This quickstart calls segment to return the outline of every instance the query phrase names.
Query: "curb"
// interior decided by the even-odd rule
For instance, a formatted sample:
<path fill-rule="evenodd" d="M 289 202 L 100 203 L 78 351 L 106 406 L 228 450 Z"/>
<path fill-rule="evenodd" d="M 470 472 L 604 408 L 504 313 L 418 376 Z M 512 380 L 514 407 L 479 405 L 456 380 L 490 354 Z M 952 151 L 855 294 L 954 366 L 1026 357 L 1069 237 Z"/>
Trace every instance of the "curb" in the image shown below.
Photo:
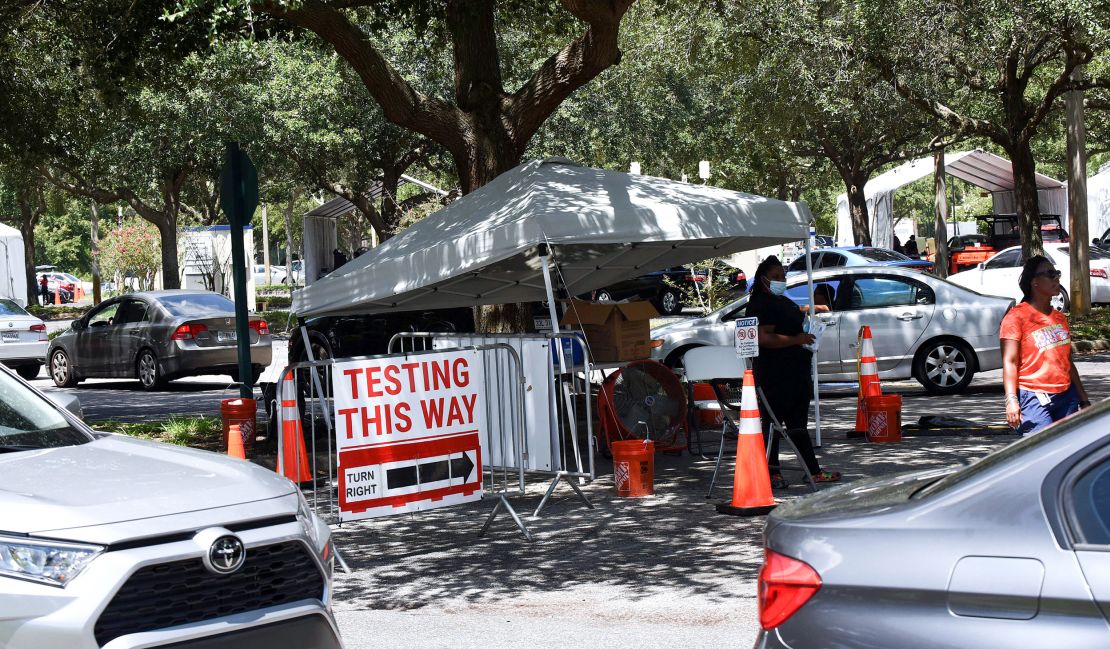
<path fill-rule="evenodd" d="M 1099 340 L 1077 340 L 1072 342 L 1072 348 L 1075 353 L 1090 353 L 1095 352 L 1110 351 L 1110 340 L 1101 339 Z"/>

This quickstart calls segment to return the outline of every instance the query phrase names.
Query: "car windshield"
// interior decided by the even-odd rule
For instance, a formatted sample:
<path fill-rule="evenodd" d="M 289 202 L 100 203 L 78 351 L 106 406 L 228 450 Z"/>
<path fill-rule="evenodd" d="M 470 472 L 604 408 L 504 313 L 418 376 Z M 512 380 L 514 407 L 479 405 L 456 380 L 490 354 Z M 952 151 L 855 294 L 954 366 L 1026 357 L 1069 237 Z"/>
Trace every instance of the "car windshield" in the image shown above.
<path fill-rule="evenodd" d="M 0 316 L 25 316 L 30 314 L 26 311 L 16 303 L 9 299 L 0 299 Z"/>
<path fill-rule="evenodd" d="M 860 256 L 873 261 L 904 261 L 911 258 L 893 251 L 877 248 L 862 248 L 851 251 Z"/>
<path fill-rule="evenodd" d="M 164 295 L 157 297 L 158 301 L 174 316 L 193 317 L 234 313 L 235 305 L 231 300 L 224 296 L 212 293 L 187 293 L 178 295 Z"/>
<path fill-rule="evenodd" d="M 7 373 L 0 371 L 0 453 L 59 447 L 85 443 L 92 440 L 91 436 L 71 425 L 64 415 L 49 401 Z"/>

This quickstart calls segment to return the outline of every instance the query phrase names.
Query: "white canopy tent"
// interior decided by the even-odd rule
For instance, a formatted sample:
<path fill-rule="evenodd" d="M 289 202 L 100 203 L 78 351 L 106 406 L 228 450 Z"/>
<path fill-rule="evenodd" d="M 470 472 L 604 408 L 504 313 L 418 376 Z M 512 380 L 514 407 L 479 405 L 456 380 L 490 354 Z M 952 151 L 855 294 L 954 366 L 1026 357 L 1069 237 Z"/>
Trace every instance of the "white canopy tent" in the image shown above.
<path fill-rule="evenodd" d="M 806 239 L 811 216 L 807 206 L 706 186 L 581 166 L 561 158 L 524 163 L 294 294 L 294 308 L 300 317 L 396 311 L 547 300 L 539 247 L 547 243 L 566 292 L 577 295 L 655 270 L 759 247 Z"/>
<path fill-rule="evenodd" d="M 19 230 L 15 228 L 4 224 L 0 224 L 0 297 L 9 298 L 26 307 L 27 295 L 27 279 L 23 239 Z"/>
<path fill-rule="evenodd" d="M 1110 162 L 1103 165 L 1096 174 L 1088 178 L 1087 183 L 1088 217 L 1089 233 L 1092 238 L 1101 237 L 1106 230 L 1110 228 Z"/>
<path fill-rule="evenodd" d="M 945 155 L 945 173 L 990 191 L 994 209 L 995 214 L 1015 213 L 1014 182 L 1011 161 L 977 148 L 976 150 Z M 933 157 L 925 157 L 900 165 L 868 181 L 865 190 L 873 245 L 888 248 L 892 246 L 894 230 L 893 195 L 897 189 L 933 174 Z M 1067 212 L 1067 195 L 1064 183 L 1038 173 L 1036 177 L 1041 213 L 1064 216 Z M 853 246 L 854 240 L 847 194 L 840 194 L 837 201 L 836 244 Z"/>

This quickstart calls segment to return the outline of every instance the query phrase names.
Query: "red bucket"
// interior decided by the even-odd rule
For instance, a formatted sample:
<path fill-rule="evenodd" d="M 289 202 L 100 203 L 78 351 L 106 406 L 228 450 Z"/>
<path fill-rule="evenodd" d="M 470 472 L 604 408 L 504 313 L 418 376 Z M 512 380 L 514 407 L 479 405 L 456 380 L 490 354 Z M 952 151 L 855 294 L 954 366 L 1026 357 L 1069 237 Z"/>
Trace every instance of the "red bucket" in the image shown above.
<path fill-rule="evenodd" d="M 226 399 L 221 402 L 221 411 L 223 439 L 223 445 L 226 450 L 228 446 L 229 431 L 232 424 L 238 424 L 242 437 L 244 453 L 249 456 L 252 450 L 256 435 L 256 401 L 252 399 L 238 398 L 236 399 Z"/>
<path fill-rule="evenodd" d="M 653 495 L 654 459 L 654 443 L 649 440 L 625 440 L 611 442 L 614 468 L 614 482 L 618 497 L 640 497 Z"/>
<path fill-rule="evenodd" d="M 901 442 L 901 414 L 902 400 L 901 395 L 893 395 L 872 396 L 865 399 L 865 408 L 868 424 L 867 440 L 872 442 L 879 443 Z"/>

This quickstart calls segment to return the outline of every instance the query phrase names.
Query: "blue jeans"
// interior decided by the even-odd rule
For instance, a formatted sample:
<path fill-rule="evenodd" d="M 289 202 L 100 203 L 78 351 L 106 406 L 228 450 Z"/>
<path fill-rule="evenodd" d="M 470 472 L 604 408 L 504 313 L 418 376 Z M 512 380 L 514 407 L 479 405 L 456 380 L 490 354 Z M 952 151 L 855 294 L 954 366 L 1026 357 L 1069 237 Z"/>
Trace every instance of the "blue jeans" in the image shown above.
<path fill-rule="evenodd" d="M 1017 430 L 1018 435 L 1027 435 L 1038 431 L 1061 419 L 1078 411 L 1079 407 L 1079 399 L 1077 391 L 1073 385 L 1061 393 L 1048 395 L 1051 399 L 1049 405 L 1042 405 L 1038 399 L 1035 392 L 1019 389 L 1018 393 L 1022 416 L 1022 421 Z"/>

